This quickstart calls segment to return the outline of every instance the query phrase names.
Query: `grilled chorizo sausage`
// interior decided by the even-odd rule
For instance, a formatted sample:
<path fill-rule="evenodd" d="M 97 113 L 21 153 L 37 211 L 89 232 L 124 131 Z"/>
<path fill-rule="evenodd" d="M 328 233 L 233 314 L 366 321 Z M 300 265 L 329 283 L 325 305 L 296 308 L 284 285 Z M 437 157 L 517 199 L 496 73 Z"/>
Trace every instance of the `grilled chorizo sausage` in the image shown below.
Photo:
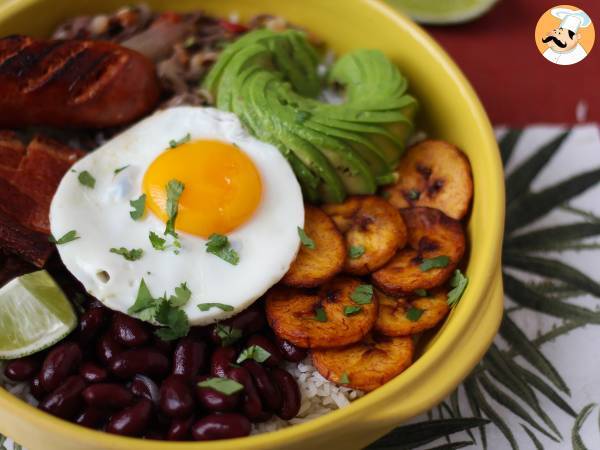
<path fill-rule="evenodd" d="M 149 112 L 159 99 L 160 89 L 153 63 L 141 54 L 109 42 L 77 40 L 39 40 L 24 36 L 9 36 L 0 40 L 0 127 L 16 127 L 32 125 L 45 125 L 65 127 L 101 128 L 126 124 Z"/>

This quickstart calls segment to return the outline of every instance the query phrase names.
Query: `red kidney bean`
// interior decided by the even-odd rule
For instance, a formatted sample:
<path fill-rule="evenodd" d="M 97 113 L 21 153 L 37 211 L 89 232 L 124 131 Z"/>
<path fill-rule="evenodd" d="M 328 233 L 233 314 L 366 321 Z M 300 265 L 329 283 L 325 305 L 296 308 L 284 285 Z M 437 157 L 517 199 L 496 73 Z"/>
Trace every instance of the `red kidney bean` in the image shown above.
<path fill-rule="evenodd" d="M 161 378 L 165 376 L 169 369 L 169 360 L 165 355 L 151 348 L 139 348 L 125 351 L 113 358 L 110 364 L 111 371 L 117 376 L 123 379 L 131 379 L 137 374 L 142 374 L 151 377 Z"/>
<path fill-rule="evenodd" d="M 108 374 L 107 370 L 94 363 L 90 362 L 86 362 L 81 365 L 81 367 L 79 371 L 80 375 L 84 378 L 87 383 L 99 383 L 104 382 L 108 378 Z"/>
<path fill-rule="evenodd" d="M 105 333 L 99 340 L 97 344 L 97 355 L 101 362 L 102 362 L 106 365 L 109 365 L 114 357 L 118 355 L 123 351 L 123 347 L 112 337 L 110 333 Z"/>
<path fill-rule="evenodd" d="M 295 417 L 298 413 L 300 409 L 301 398 L 299 389 L 296 381 L 293 376 L 283 369 L 277 368 L 273 368 L 271 371 L 271 376 L 282 394 L 282 404 L 280 409 L 276 412 L 279 417 L 285 420 L 289 420 Z"/>
<path fill-rule="evenodd" d="M 138 374 L 134 378 L 131 384 L 130 389 L 133 394 L 140 397 L 144 397 L 150 400 L 154 403 L 157 404 L 160 398 L 159 389 L 155 382 L 151 379 L 143 375 Z"/>
<path fill-rule="evenodd" d="M 254 345 L 260 347 L 270 353 L 269 358 L 263 363 L 271 367 L 276 367 L 282 362 L 283 358 L 279 347 L 268 338 L 262 335 L 258 334 L 254 334 L 247 340 L 245 349 Z"/>
<path fill-rule="evenodd" d="M 113 335 L 116 341 L 128 347 L 138 347 L 146 343 L 150 339 L 151 335 L 146 326 L 142 321 L 120 313 L 114 313 L 112 320 L 112 329 Z"/>
<path fill-rule="evenodd" d="M 82 396 L 87 405 L 98 408 L 105 409 L 121 409 L 131 404 L 134 395 L 126 388 L 120 384 L 112 383 L 98 383 L 87 387 L 82 391 Z"/>
<path fill-rule="evenodd" d="M 205 342 L 200 342 L 188 337 L 181 339 L 177 344 L 173 356 L 173 366 L 172 373 L 176 375 L 181 375 L 191 380 L 203 370 L 206 364 L 207 350 L 207 346 Z"/>
<path fill-rule="evenodd" d="M 198 402 L 207 410 L 213 412 L 225 412 L 234 410 L 238 406 L 240 398 L 240 393 L 236 393 L 229 395 L 213 389 L 211 388 L 198 386 L 198 383 L 209 378 L 208 376 L 200 376 L 196 378 L 196 384 L 195 391 Z"/>
<path fill-rule="evenodd" d="M 174 345 L 175 345 L 173 341 L 165 341 L 154 335 L 152 342 L 150 345 L 153 349 L 157 350 L 169 357 L 173 354 Z"/>
<path fill-rule="evenodd" d="M 30 393 L 40 402 L 47 393 L 45 389 L 43 387 L 41 383 L 41 380 L 38 373 L 38 375 L 33 378 L 30 383 Z"/>
<path fill-rule="evenodd" d="M 53 415 L 66 419 L 71 419 L 76 415 L 81 406 L 82 402 L 81 393 L 85 387 L 85 382 L 81 376 L 76 375 L 69 377 L 57 388 L 43 399 L 39 406 L 39 408 Z"/>
<path fill-rule="evenodd" d="M 139 436 L 147 429 L 152 417 L 152 402 L 146 398 L 142 398 L 134 405 L 126 408 L 112 416 L 105 430 L 110 433 L 128 436 Z"/>
<path fill-rule="evenodd" d="M 261 417 L 263 412 L 262 403 L 259 395 L 251 375 L 244 367 L 232 367 L 228 373 L 228 377 L 238 382 L 244 386 L 242 398 L 243 407 L 242 408 L 245 415 L 251 420 L 255 420 Z"/>
<path fill-rule="evenodd" d="M 21 382 L 31 380 L 36 374 L 40 366 L 40 362 L 38 358 L 32 356 L 28 356 L 10 361 L 7 364 L 4 371 L 5 376 L 11 380 Z"/>
<path fill-rule="evenodd" d="M 143 435 L 144 439 L 151 440 L 165 440 L 166 437 L 164 432 L 163 432 L 159 430 L 150 430 Z"/>
<path fill-rule="evenodd" d="M 243 335 L 249 335 L 257 332 L 263 328 L 266 324 L 264 312 L 256 306 L 252 306 L 237 315 L 229 319 L 222 321 L 221 324 L 224 325 L 241 330 Z M 211 330 L 211 340 L 217 344 L 221 344 L 221 339 L 218 335 L 216 326 L 213 326 Z"/>
<path fill-rule="evenodd" d="M 211 374 L 216 377 L 226 377 L 227 372 L 231 369 L 231 363 L 235 362 L 237 351 L 232 347 L 217 347 L 214 351 L 211 357 Z"/>
<path fill-rule="evenodd" d="M 258 363 L 252 360 L 248 360 L 243 363 L 243 367 L 251 374 L 263 404 L 271 411 L 278 411 L 282 405 L 282 398 L 278 388 L 271 378 L 268 372 Z"/>
<path fill-rule="evenodd" d="M 99 333 L 103 328 L 106 318 L 106 309 L 102 307 L 94 307 L 87 310 L 81 315 L 79 323 L 79 341 L 82 345 L 86 345 L 92 341 Z"/>
<path fill-rule="evenodd" d="M 299 362 L 306 358 L 307 354 L 307 350 L 297 347 L 288 341 L 275 336 L 274 338 L 276 343 L 279 347 L 283 356 L 287 361 L 294 362 Z"/>
<path fill-rule="evenodd" d="M 243 415 L 235 413 L 224 413 L 222 414 L 211 414 L 197 421 L 192 428 L 192 434 L 194 439 L 199 441 L 210 440 L 225 439 L 248 436 L 251 430 L 251 425 L 249 420 Z"/>
<path fill-rule="evenodd" d="M 194 407 L 194 400 L 193 395 L 186 378 L 180 375 L 170 375 L 162 384 L 160 390 L 160 406 L 163 413 L 170 417 L 188 417 L 192 414 Z"/>
<path fill-rule="evenodd" d="M 166 435 L 166 439 L 170 441 L 179 441 L 188 440 L 191 436 L 191 429 L 194 422 L 194 417 L 187 418 L 179 419 L 174 419 L 171 424 L 168 430 Z"/>
<path fill-rule="evenodd" d="M 57 388 L 65 379 L 69 375 L 77 371 L 81 362 L 82 357 L 82 353 L 78 345 L 72 342 L 68 342 L 59 345 L 49 352 L 44 361 L 42 367 L 40 377 L 42 385 L 46 391 L 50 392 Z"/>
<path fill-rule="evenodd" d="M 75 420 L 75 423 L 92 429 L 99 428 L 103 425 L 110 415 L 110 413 L 104 410 L 92 407 L 87 407 L 79 414 Z"/>

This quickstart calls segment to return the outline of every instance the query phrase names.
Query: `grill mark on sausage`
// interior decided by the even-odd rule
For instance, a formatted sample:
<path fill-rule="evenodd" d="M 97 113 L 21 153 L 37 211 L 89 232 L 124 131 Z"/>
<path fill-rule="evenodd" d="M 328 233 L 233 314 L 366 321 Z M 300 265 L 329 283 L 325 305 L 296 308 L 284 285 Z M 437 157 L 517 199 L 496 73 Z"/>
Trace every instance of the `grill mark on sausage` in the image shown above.
<path fill-rule="evenodd" d="M 49 45 L 44 54 L 45 58 L 37 65 L 36 72 L 31 74 L 26 80 L 25 85 L 22 89 L 23 94 L 27 94 L 41 88 L 51 80 L 55 78 L 57 73 L 61 73 L 62 69 L 70 63 L 71 59 L 75 58 L 87 49 L 87 45 L 83 43 L 70 43 L 63 41 L 58 41 Z"/>
<path fill-rule="evenodd" d="M 0 70 L 4 64 L 8 62 L 20 52 L 27 47 L 33 44 L 33 39 L 28 37 L 21 36 L 15 35 L 11 35 L 13 36 L 8 36 L 0 40 Z"/>
<path fill-rule="evenodd" d="M 97 71 L 110 59 L 110 55 L 106 53 L 90 52 L 85 52 L 87 53 L 83 56 L 84 60 L 80 65 L 81 70 L 72 72 L 68 81 L 68 92 L 72 97 L 79 88 L 79 83 L 85 82 L 85 78 L 90 71 Z"/>
<path fill-rule="evenodd" d="M 73 89 L 73 96 L 69 99 L 69 103 L 73 105 L 77 105 L 88 101 L 94 97 L 117 76 L 130 59 L 129 55 L 122 52 L 114 52 L 109 54 L 108 60 L 103 64 L 98 66 L 93 70 L 86 73 Z"/>

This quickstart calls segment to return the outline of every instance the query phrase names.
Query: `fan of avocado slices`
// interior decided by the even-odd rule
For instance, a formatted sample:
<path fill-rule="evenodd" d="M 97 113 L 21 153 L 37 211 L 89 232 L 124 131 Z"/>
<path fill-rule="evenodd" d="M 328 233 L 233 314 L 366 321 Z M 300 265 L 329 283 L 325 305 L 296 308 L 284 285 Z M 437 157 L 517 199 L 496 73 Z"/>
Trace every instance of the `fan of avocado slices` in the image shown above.
<path fill-rule="evenodd" d="M 279 32 L 263 29 L 248 33 L 225 49 L 205 79 L 203 86 L 215 97 L 217 108 L 234 112 L 257 138 L 275 145 L 288 160 L 301 184 L 305 197 L 311 202 L 341 202 L 349 194 L 372 194 L 380 186 L 394 181 L 393 171 L 404 149 L 406 139 L 412 131 L 417 101 L 407 93 L 407 81 L 393 63 L 380 51 L 363 49 L 350 52 L 338 59 L 330 69 L 325 81 L 329 86 L 341 86 L 344 90 L 344 101 L 339 104 L 326 103 L 318 98 L 322 91 L 324 81 L 318 76 L 319 54 L 301 31 L 293 30 Z"/>

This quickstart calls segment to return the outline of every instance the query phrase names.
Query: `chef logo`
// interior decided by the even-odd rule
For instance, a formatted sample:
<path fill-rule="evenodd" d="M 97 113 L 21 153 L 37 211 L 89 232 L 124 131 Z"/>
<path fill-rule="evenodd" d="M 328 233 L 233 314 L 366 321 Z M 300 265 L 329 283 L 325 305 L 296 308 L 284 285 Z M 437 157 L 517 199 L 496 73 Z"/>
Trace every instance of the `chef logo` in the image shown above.
<path fill-rule="evenodd" d="M 547 10 L 538 21 L 535 32 L 535 38 L 538 49 L 547 60 L 557 65 L 571 65 L 582 61 L 589 53 L 593 47 L 595 36 L 594 26 L 589 16 L 582 10 L 576 7 L 568 5 L 561 5 Z"/>

